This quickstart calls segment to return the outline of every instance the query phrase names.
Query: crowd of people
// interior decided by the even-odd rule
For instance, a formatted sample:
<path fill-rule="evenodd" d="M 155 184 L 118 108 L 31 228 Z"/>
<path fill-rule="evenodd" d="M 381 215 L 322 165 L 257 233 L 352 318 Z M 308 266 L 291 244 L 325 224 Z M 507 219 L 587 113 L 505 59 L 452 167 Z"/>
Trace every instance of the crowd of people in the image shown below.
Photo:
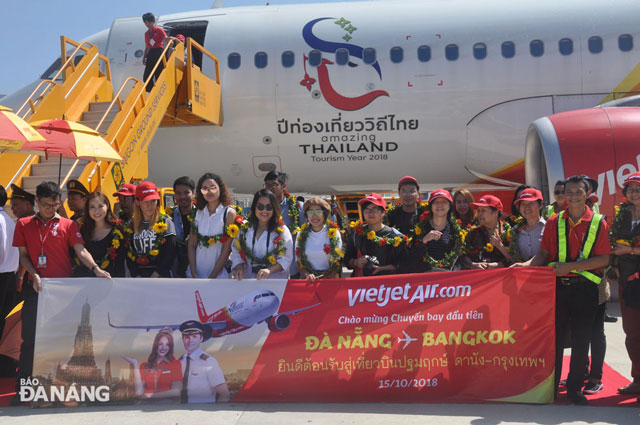
<path fill-rule="evenodd" d="M 19 219 L 16 224 L 0 209 L 0 290 L 17 286 L 23 295 L 23 341 L 19 366 L 19 379 L 31 375 L 37 299 L 42 277 L 109 277 L 275 279 L 299 278 L 311 281 L 343 277 L 343 267 L 352 270 L 350 277 L 530 266 L 552 266 L 556 277 L 556 389 L 565 384 L 569 400 L 577 404 L 588 404 L 585 394 L 596 394 L 602 390 L 602 368 L 606 346 L 604 327 L 608 282 L 617 278 L 619 285 L 623 326 L 632 367 L 633 383 L 617 390 L 626 394 L 640 394 L 640 298 L 638 294 L 640 257 L 640 172 L 629 175 L 623 185 L 625 199 L 609 222 L 597 210 L 597 182 L 585 176 L 574 176 L 554 184 L 554 202 L 546 206 L 538 188 L 523 185 L 517 189 L 509 213 L 500 199 L 487 193 L 477 199 L 464 187 L 452 193 L 443 188 L 431 191 L 426 202 L 422 199 L 418 180 L 408 175 L 398 181 L 398 201 L 388 203 L 379 193 L 369 193 L 358 202 L 362 219 L 348 224 L 337 208 L 319 196 L 302 202 L 286 190 L 288 175 L 273 170 L 264 177 L 264 186 L 254 194 L 247 217 L 232 202 L 229 190 L 220 176 L 207 172 L 196 182 L 187 176 L 174 180 L 175 208 L 165 211 L 156 186 L 150 181 L 125 185 L 112 196 L 119 200 L 113 209 L 108 196 L 100 191 L 89 193 L 78 180 L 68 182 L 68 205 L 75 215 L 69 220 L 57 213 L 61 205 L 61 189 L 53 182 L 44 182 L 37 187 L 35 197 L 14 185 L 10 208 Z M 570 371 L 566 382 L 559 383 L 563 349 L 571 347 Z M 2 318 L 11 304 L 2 291 L 4 305 Z M 0 189 L 0 206 L 6 205 L 6 191 Z M 167 394 L 177 395 L 176 386 L 168 385 Z"/>

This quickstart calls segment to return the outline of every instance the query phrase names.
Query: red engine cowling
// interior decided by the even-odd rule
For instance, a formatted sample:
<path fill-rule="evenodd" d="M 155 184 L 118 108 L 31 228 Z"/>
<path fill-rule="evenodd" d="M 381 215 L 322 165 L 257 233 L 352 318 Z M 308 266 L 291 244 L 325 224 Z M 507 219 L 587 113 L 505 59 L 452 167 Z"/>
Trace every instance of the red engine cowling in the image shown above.
<path fill-rule="evenodd" d="M 560 113 L 541 118 L 533 122 L 528 129 L 525 154 L 525 172 L 527 184 L 541 188 L 546 199 L 551 199 L 554 182 L 575 175 L 585 174 L 599 181 L 597 194 L 600 201 L 600 212 L 612 218 L 614 214 L 614 208 L 623 198 L 621 188 L 626 177 L 640 168 L 640 107 L 600 107 Z"/>
<path fill-rule="evenodd" d="M 268 321 L 268 327 L 270 331 L 280 331 L 284 330 L 288 328 L 291 322 L 291 320 L 289 316 L 285 314 L 281 314 L 271 317 Z"/>

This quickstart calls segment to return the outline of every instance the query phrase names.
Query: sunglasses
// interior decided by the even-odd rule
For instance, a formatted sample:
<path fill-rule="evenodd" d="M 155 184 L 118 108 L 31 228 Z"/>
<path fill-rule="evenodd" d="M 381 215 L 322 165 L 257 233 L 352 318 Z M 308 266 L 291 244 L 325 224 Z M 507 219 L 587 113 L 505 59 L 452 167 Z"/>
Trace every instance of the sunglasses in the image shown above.
<path fill-rule="evenodd" d="M 264 211 L 262 210 L 271 211 L 273 210 L 273 208 L 272 204 L 263 204 L 259 203 L 256 205 L 256 209 L 259 211 Z"/>
<path fill-rule="evenodd" d="M 559 195 L 564 193 L 564 191 L 559 190 L 555 190 L 554 193 L 555 195 Z"/>
<path fill-rule="evenodd" d="M 319 216 L 323 216 L 324 212 L 321 210 L 308 210 L 306 213 L 307 217 L 313 217 L 314 215 Z"/>

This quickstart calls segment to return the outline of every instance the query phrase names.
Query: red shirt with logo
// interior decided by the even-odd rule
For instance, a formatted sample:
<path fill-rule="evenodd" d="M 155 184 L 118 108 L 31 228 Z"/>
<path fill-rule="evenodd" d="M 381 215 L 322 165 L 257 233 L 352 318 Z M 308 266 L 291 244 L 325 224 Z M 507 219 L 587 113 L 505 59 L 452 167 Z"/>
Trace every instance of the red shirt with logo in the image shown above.
<path fill-rule="evenodd" d="M 56 214 L 53 218 L 44 223 L 43 219 L 38 215 L 19 219 L 16 225 L 13 242 L 14 247 L 26 247 L 32 263 L 41 276 L 47 278 L 55 278 L 70 277 L 72 273 L 72 263 L 69 248 L 78 243 L 85 244 L 76 223 L 69 219 L 63 218 Z M 44 268 L 39 267 L 38 259 L 41 254 L 45 255 L 47 260 Z"/>
<path fill-rule="evenodd" d="M 145 362 L 140 365 L 140 372 L 142 380 L 144 383 L 144 393 L 156 393 L 170 390 L 173 382 L 177 382 L 182 383 L 182 370 L 180 361 L 176 359 L 170 362 L 164 362 L 157 364 L 152 368 L 148 368 L 148 362 Z"/>
<path fill-rule="evenodd" d="M 156 48 L 164 48 L 164 40 L 166 37 L 166 32 L 161 28 L 155 25 L 153 28 L 145 32 L 145 44 L 147 49 Z"/>
<path fill-rule="evenodd" d="M 583 216 L 575 224 L 568 216 L 568 211 L 565 209 L 565 217 L 568 230 L 567 241 L 569 248 L 569 258 L 565 261 L 569 262 L 578 257 L 579 253 L 582 248 L 594 214 L 588 206 L 585 206 L 586 210 Z M 541 249 L 550 253 L 549 257 L 550 261 L 558 261 L 558 223 L 559 215 L 557 214 L 549 218 L 545 227 L 541 244 Z M 606 254 L 607 255 L 611 254 L 611 249 L 608 236 L 609 232 L 608 226 L 606 220 L 603 220 L 599 229 L 596 240 L 591 250 L 590 257 Z"/>

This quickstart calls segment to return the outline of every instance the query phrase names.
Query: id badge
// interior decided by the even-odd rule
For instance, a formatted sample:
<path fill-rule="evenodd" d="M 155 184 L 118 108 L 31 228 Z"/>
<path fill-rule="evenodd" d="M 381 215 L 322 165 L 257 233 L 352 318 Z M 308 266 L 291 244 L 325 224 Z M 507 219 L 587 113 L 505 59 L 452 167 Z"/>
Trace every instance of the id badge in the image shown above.
<path fill-rule="evenodd" d="M 38 268 L 39 268 L 43 269 L 47 267 L 47 259 L 46 255 L 43 254 L 38 257 Z"/>

